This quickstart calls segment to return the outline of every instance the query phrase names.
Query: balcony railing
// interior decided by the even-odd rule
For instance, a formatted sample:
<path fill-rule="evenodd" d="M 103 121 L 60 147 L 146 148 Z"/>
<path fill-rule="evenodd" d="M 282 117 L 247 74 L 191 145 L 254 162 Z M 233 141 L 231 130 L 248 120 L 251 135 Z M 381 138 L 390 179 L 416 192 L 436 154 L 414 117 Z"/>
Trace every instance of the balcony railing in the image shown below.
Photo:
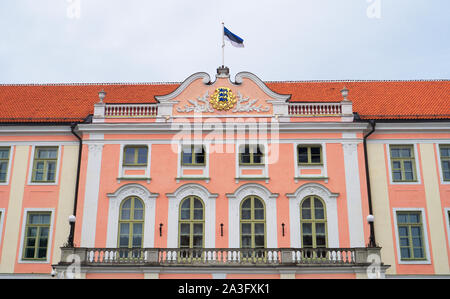
<path fill-rule="evenodd" d="M 341 103 L 289 103 L 288 110 L 289 115 L 294 116 L 340 116 L 342 113 L 342 107 Z"/>
<path fill-rule="evenodd" d="M 105 118 L 136 118 L 143 117 L 141 118 L 150 117 L 157 117 L 157 104 L 106 104 L 105 109 L 105 115 L 104 113 Z"/>
<path fill-rule="evenodd" d="M 365 264 L 369 263 L 367 260 L 369 255 L 374 253 L 379 255 L 379 248 L 268 248 L 261 249 L 211 248 L 190 249 L 168 248 L 74 248 L 62 247 L 62 263 L 67 262 L 67 257 L 71 254 L 76 254 L 79 258 L 82 265 L 138 265 L 181 266 L 186 265 L 193 266 L 224 265 L 231 266 L 235 265 L 239 266 L 252 265 L 323 265 L 336 266 Z"/>

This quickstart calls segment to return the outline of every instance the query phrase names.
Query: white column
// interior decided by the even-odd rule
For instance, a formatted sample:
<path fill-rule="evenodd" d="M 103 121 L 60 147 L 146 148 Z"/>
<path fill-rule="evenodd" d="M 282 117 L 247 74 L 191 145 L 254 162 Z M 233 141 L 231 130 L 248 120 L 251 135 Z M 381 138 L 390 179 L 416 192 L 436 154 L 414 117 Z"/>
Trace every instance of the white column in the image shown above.
<path fill-rule="evenodd" d="M 84 200 L 84 206 L 83 210 L 81 239 L 80 246 L 83 247 L 95 247 L 95 239 L 97 211 L 98 204 L 100 176 L 103 144 L 89 144 L 88 159 L 86 175 L 86 182 Z"/>
<path fill-rule="evenodd" d="M 345 171 L 348 216 L 350 239 L 350 247 L 365 247 L 363 228 L 364 226 L 364 218 L 362 213 L 361 194 L 358 157 L 357 147 L 357 143 L 343 143 L 343 148 Z"/>

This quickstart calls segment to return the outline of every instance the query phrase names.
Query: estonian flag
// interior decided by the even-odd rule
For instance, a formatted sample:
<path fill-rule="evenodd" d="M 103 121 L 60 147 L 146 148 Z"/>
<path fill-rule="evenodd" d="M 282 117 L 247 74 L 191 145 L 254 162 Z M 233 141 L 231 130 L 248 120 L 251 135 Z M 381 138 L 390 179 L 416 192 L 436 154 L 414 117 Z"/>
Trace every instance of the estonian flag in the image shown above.
<path fill-rule="evenodd" d="M 243 48 L 244 46 L 243 42 L 244 40 L 238 36 L 234 34 L 225 27 L 224 28 L 224 38 L 231 42 L 231 43 L 234 47 L 238 47 Z"/>

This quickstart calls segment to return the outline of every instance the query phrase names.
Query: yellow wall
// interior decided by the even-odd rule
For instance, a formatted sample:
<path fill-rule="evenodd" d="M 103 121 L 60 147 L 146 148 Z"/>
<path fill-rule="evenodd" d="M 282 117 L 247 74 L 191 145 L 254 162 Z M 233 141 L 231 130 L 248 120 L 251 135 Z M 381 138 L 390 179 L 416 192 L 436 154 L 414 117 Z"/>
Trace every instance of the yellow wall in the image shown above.
<path fill-rule="evenodd" d="M 395 274 L 396 269 L 395 256 L 395 250 L 392 233 L 392 227 L 388 189 L 388 181 L 385 163 L 384 144 L 373 143 L 373 144 L 368 143 L 367 146 L 370 183 L 371 183 L 372 203 L 374 218 L 375 235 L 377 244 L 382 247 L 381 252 L 381 259 L 384 264 L 390 265 L 390 267 L 386 272 L 386 274 Z"/>
<path fill-rule="evenodd" d="M 11 170 L 12 172 L 10 184 L 11 184 L 11 189 L 8 207 L 6 214 L 4 236 L 0 268 L 0 273 L 13 273 L 16 259 L 16 255 L 18 248 L 18 239 L 20 235 L 19 227 L 21 227 L 22 203 L 24 192 L 24 187 L 26 182 L 28 165 L 28 159 L 30 148 L 30 146 L 15 146 L 15 156 Z"/>
<path fill-rule="evenodd" d="M 439 189 L 439 184 L 438 171 L 436 168 L 436 164 L 434 148 L 434 144 L 420 144 L 421 161 L 423 172 L 423 179 L 426 197 L 427 218 L 429 226 L 432 255 L 435 274 L 447 274 L 450 272 L 446 244 L 446 233 L 444 229 L 445 224 L 442 215 L 442 208 Z"/>

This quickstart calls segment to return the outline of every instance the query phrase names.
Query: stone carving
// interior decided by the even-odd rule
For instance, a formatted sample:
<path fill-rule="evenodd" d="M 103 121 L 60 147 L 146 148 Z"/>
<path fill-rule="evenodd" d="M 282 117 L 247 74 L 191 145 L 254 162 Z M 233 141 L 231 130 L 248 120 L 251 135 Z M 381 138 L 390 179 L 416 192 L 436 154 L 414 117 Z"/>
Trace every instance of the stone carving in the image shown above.
<path fill-rule="evenodd" d="M 211 105 L 208 99 L 209 97 L 208 91 L 202 96 L 197 98 L 197 100 L 187 100 L 192 105 L 186 104 L 182 107 L 178 107 L 176 108 L 178 112 L 183 113 L 195 112 L 196 113 L 210 112 L 214 112 L 215 110 Z M 237 92 L 238 98 L 236 105 L 232 111 L 233 113 L 240 112 L 268 112 L 271 108 L 268 106 L 263 107 L 263 104 L 256 105 L 258 99 L 251 99 L 251 100 L 247 97 L 243 97 L 239 91 Z"/>
<path fill-rule="evenodd" d="M 177 111 L 181 113 L 196 112 L 196 113 L 205 112 L 214 112 L 214 110 L 210 105 L 208 98 L 209 96 L 207 91 L 202 97 L 198 97 L 198 101 L 196 100 L 189 100 L 187 101 L 193 105 L 184 105 L 184 108 L 178 107 L 177 106 Z"/>
<path fill-rule="evenodd" d="M 244 98 L 240 92 L 238 91 L 237 93 L 239 98 L 236 104 L 236 107 L 231 111 L 234 112 L 250 112 L 254 111 L 259 112 L 266 112 L 270 110 L 270 107 L 267 106 L 263 108 L 261 103 L 257 106 L 255 106 L 255 104 L 258 100 L 257 99 L 249 100 L 249 98 Z"/>

